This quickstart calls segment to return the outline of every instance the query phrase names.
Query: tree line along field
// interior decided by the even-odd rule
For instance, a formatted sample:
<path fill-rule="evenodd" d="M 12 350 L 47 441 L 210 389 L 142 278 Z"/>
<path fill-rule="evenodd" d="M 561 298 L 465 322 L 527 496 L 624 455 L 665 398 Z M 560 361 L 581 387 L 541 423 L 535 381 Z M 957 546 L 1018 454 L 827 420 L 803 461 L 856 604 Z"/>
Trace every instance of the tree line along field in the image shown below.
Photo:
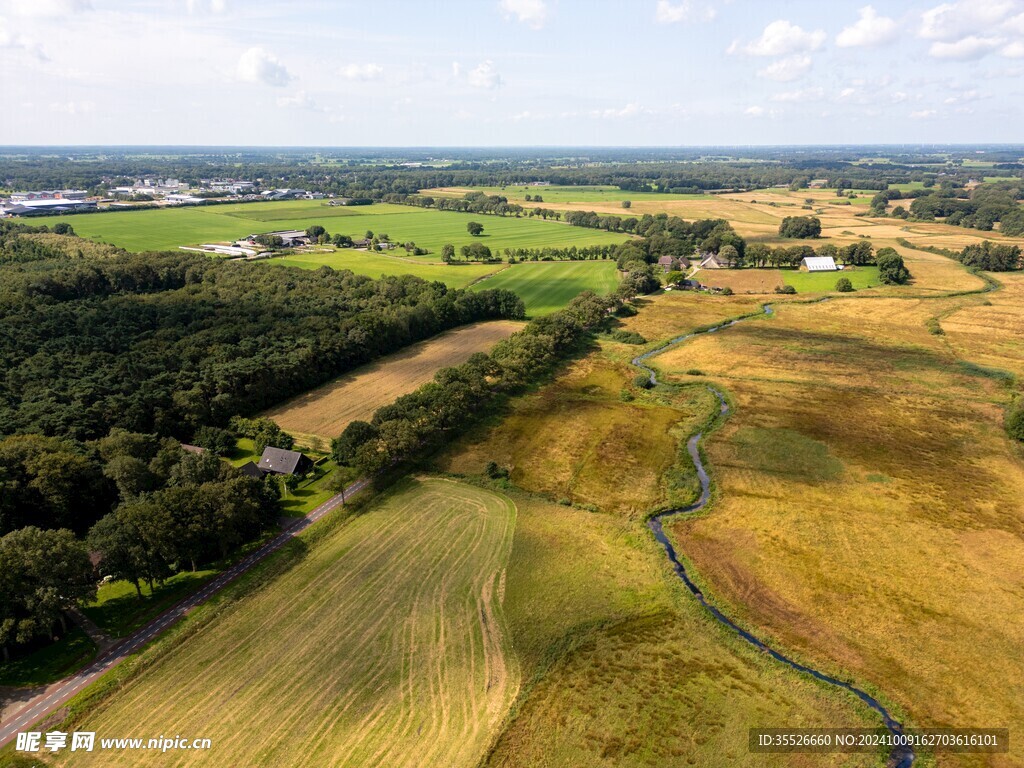
<path fill-rule="evenodd" d="M 458 246 L 480 241 L 496 253 L 506 248 L 563 247 L 622 243 L 628 237 L 624 235 L 573 227 L 555 222 L 535 219 L 478 215 L 385 204 L 365 206 L 329 206 L 322 200 L 245 203 L 84 214 L 64 217 L 46 217 L 45 222 L 49 226 L 65 220 L 84 238 L 105 241 L 132 251 L 172 250 L 184 245 L 237 240 L 250 234 L 274 230 L 305 229 L 314 224 L 321 224 L 332 234 L 345 234 L 361 239 L 367 231 L 388 234 L 394 242 L 413 241 L 432 252 L 421 260 L 439 262 L 442 245 L 451 243 Z M 474 219 L 484 225 L 484 236 L 471 238 L 465 225 Z"/>
<path fill-rule="evenodd" d="M 440 368 L 462 364 L 475 352 L 488 352 L 493 345 L 521 328 L 523 324 L 511 321 L 495 321 L 464 326 L 411 346 L 280 404 L 261 414 L 272 419 L 288 432 L 307 441 L 311 438 L 326 446 L 353 420 L 370 421 L 374 411 L 430 381 Z"/>

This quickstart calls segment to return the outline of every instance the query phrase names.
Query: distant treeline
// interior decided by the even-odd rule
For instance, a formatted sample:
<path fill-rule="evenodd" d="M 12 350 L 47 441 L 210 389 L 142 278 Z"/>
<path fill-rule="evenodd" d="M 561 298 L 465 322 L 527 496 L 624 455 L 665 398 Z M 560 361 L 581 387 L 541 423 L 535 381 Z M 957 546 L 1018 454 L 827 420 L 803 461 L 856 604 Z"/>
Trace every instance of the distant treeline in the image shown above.
<path fill-rule="evenodd" d="M 872 201 L 872 212 L 877 215 L 885 214 L 887 202 L 913 196 L 909 209 L 897 205 L 893 211 L 893 215 L 900 218 L 913 218 L 924 221 L 933 221 L 939 219 L 948 224 L 987 231 L 992 231 L 998 222 L 1001 233 L 1011 236 L 1024 235 L 1024 210 L 1019 202 L 1024 196 L 1024 187 L 1019 181 L 981 184 L 970 191 L 946 185 L 928 190 L 915 190 L 909 194 L 901 195 L 898 190 L 889 190 L 875 196 Z"/>

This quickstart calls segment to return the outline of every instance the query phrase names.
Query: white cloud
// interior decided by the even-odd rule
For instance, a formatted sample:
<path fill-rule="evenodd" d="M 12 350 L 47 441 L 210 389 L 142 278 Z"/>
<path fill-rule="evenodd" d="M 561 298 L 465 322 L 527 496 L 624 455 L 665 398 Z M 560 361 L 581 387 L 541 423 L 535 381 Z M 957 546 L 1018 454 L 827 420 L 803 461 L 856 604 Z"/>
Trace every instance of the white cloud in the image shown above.
<path fill-rule="evenodd" d="M 470 71 L 467 76 L 467 80 L 470 85 L 477 88 L 489 89 L 493 89 L 499 86 L 502 81 L 500 76 L 491 60 L 486 60 Z"/>
<path fill-rule="evenodd" d="M 1001 55 L 1010 58 L 1024 58 L 1024 41 L 1016 41 L 1007 45 L 1000 51 Z"/>
<path fill-rule="evenodd" d="M 282 96 L 277 98 L 276 102 L 279 107 L 284 108 L 290 108 L 317 111 L 319 108 L 314 100 L 309 96 L 305 90 L 300 90 L 289 96 Z"/>
<path fill-rule="evenodd" d="M 17 1 L 0 3 L 0 8 L 5 11 L 17 16 L 50 18 L 66 16 L 93 9 L 92 3 L 88 0 L 15 0 Z"/>
<path fill-rule="evenodd" d="M 244 52 L 239 59 L 237 67 L 237 73 L 238 79 L 244 82 L 259 83 L 277 87 L 284 87 L 294 78 L 283 63 L 275 56 L 258 47 L 253 47 Z"/>
<path fill-rule="evenodd" d="M 1013 13 L 1020 12 L 1020 4 L 1015 0 L 960 0 L 952 3 L 943 3 L 924 12 L 919 33 L 922 38 L 949 42 L 978 33 L 989 31 Z"/>
<path fill-rule="evenodd" d="M 535 29 L 542 28 L 547 18 L 548 10 L 545 0 L 501 0 L 500 6 L 505 18 L 515 17 L 519 22 L 524 23 Z"/>
<path fill-rule="evenodd" d="M 1003 43 L 1003 39 L 998 37 L 980 37 L 972 35 L 953 42 L 936 41 L 932 43 L 929 49 L 929 54 L 934 58 L 958 60 L 963 61 L 981 58 L 996 49 Z"/>
<path fill-rule="evenodd" d="M 806 31 L 800 27 L 785 20 L 777 20 L 767 25 L 759 38 L 752 41 L 742 48 L 743 52 L 753 56 L 786 56 L 791 54 L 817 50 L 825 42 L 826 34 L 824 30 Z M 733 43 L 728 52 L 733 53 L 737 48 L 737 43 Z"/>
<path fill-rule="evenodd" d="M 895 104 L 904 102 L 908 100 L 908 96 L 905 92 L 900 91 L 892 93 L 890 97 L 891 102 Z"/>
<path fill-rule="evenodd" d="M 812 61 L 809 56 L 797 55 L 780 59 L 761 69 L 757 73 L 759 77 L 782 82 L 787 82 L 795 80 L 806 74 L 812 66 Z"/>
<path fill-rule="evenodd" d="M 825 94 L 824 89 L 820 87 L 812 87 L 804 89 L 777 93 L 771 96 L 771 100 L 776 102 L 785 103 L 799 102 L 803 103 L 823 100 Z"/>
<path fill-rule="evenodd" d="M 384 70 L 382 66 L 375 63 L 356 64 L 354 63 L 342 67 L 340 71 L 341 76 L 348 80 L 359 81 L 370 81 L 379 79 L 383 74 Z"/>
<path fill-rule="evenodd" d="M 453 77 L 459 78 L 461 71 L 461 64 L 457 61 L 452 63 L 451 68 Z"/>
<path fill-rule="evenodd" d="M 937 115 L 937 111 L 933 109 L 927 109 L 923 110 L 915 111 L 910 113 L 910 118 L 918 120 L 925 119 L 929 119 Z"/>
<path fill-rule="evenodd" d="M 189 14 L 222 13 L 227 10 L 227 0 L 186 0 L 186 7 Z"/>
<path fill-rule="evenodd" d="M 605 119 L 621 119 L 635 116 L 645 111 L 637 102 L 631 102 L 621 108 L 612 108 L 601 110 L 592 110 L 589 114 L 593 117 Z"/>
<path fill-rule="evenodd" d="M 95 103 L 91 101 L 83 101 L 79 102 L 73 101 L 57 102 L 50 103 L 49 107 L 51 111 L 71 115 L 78 115 L 95 111 Z"/>
<path fill-rule="evenodd" d="M 879 16 L 872 6 L 868 5 L 860 9 L 858 21 L 842 30 L 837 36 L 836 43 L 839 47 L 850 47 L 873 46 L 881 45 L 894 40 L 897 34 L 897 23 L 891 18 Z"/>
<path fill-rule="evenodd" d="M 691 0 L 683 0 L 675 4 L 667 0 L 658 0 L 655 12 L 655 18 L 658 24 L 668 24 L 693 21 L 704 22 L 714 20 L 716 13 L 712 6 L 695 3 Z"/>
<path fill-rule="evenodd" d="M 754 117 L 760 117 L 764 115 L 766 111 L 763 107 L 755 105 L 747 108 L 744 112 L 744 114 Z"/>
<path fill-rule="evenodd" d="M 0 49 L 5 49 L 14 50 L 19 49 L 25 51 L 40 61 L 47 61 L 48 58 L 40 45 L 33 40 L 19 33 L 12 31 L 4 18 L 0 17 Z"/>

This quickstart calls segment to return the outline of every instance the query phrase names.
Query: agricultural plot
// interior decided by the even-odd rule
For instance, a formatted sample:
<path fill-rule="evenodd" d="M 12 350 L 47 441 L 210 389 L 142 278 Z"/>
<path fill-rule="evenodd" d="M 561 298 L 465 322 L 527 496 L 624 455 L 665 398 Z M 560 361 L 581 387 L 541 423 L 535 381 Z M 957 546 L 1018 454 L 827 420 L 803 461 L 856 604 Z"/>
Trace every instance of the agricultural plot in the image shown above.
<path fill-rule="evenodd" d="M 487 352 L 498 342 L 522 327 L 522 323 L 507 321 L 495 321 L 465 326 L 416 344 L 358 369 L 322 386 L 298 396 L 264 413 L 288 432 L 304 438 L 312 436 L 326 442 L 339 435 L 350 422 L 357 420 L 369 421 L 374 411 L 430 381 L 440 368 L 464 363 L 475 352 Z"/>
<path fill-rule="evenodd" d="M 791 285 L 800 293 L 829 292 L 834 291 L 837 280 L 841 278 L 848 278 L 855 290 L 860 290 L 870 288 L 880 284 L 878 268 L 871 266 L 861 266 L 853 268 L 848 268 L 838 272 L 816 273 L 804 272 L 797 270 L 779 270 L 786 285 Z"/>
<path fill-rule="evenodd" d="M 386 234 L 396 242 L 412 241 L 432 252 L 422 260 L 439 262 L 441 247 L 448 242 L 460 247 L 471 242 L 480 242 L 498 252 L 505 248 L 533 248 L 617 244 L 629 238 L 624 235 L 573 227 L 556 222 L 514 217 L 485 216 L 383 204 L 347 207 L 326 205 L 323 200 L 237 204 L 84 214 L 67 217 L 47 217 L 44 223 L 51 226 L 60 221 L 67 221 L 81 237 L 109 242 L 131 251 L 173 250 L 182 245 L 235 240 L 252 233 L 274 230 L 305 229 L 314 224 L 321 224 L 332 234 L 342 233 L 361 239 L 367 231 Z M 485 227 L 483 236 L 471 239 L 465 225 L 472 220 L 479 220 Z"/>
<path fill-rule="evenodd" d="M 474 288 L 479 290 L 500 288 L 513 291 L 523 299 L 528 316 L 535 317 L 548 314 L 562 308 L 573 298 L 583 291 L 592 291 L 600 296 L 609 293 L 618 286 L 618 276 L 614 261 L 553 261 L 517 264 L 475 284 Z"/>
<path fill-rule="evenodd" d="M 426 280 L 444 282 L 449 288 L 463 288 L 506 267 L 502 264 L 480 264 L 458 263 L 449 265 L 430 263 L 413 259 L 350 249 L 336 249 L 319 246 L 308 251 L 257 262 L 262 265 L 275 266 L 290 266 L 313 270 L 326 266 L 336 270 L 350 270 L 357 274 L 378 278 L 384 275 L 409 274 Z"/>
<path fill-rule="evenodd" d="M 507 497 L 455 482 L 429 479 L 404 483 L 365 512 L 310 543 L 306 554 L 262 588 L 227 606 L 185 640 L 167 648 L 75 727 L 103 734 L 196 734 L 212 740 L 212 749 L 175 753 L 176 766 L 411 766 L 475 766 L 519 688 L 519 675 L 501 605 L 502 575 L 509 558 L 516 510 Z M 58 765 L 167 766 L 168 755 L 143 751 L 68 753 L 57 755 Z"/>
<path fill-rule="evenodd" d="M 705 446 L 719 494 L 710 514 L 674 524 L 673 535 L 708 591 L 746 626 L 756 627 L 811 664 L 879 691 L 912 723 L 1017 723 L 1024 711 L 1024 690 L 1001 682 L 1024 679 L 1018 639 L 1024 635 L 1024 584 L 1014 563 L 1024 562 L 1024 465 L 1002 429 L 1003 409 L 1011 394 L 1007 375 L 976 365 L 970 342 L 971 320 L 992 319 L 978 362 L 1015 361 L 1012 370 L 1021 370 L 1019 306 L 1012 310 L 1010 295 L 998 305 L 983 295 L 929 300 L 884 298 L 778 305 L 775 316 L 695 339 L 657 358 L 658 367 L 683 383 L 688 369 L 697 367 L 735 399 L 735 413 Z M 927 331 L 930 320 L 948 317 L 954 344 Z M 981 765 L 976 756 L 946 754 L 941 765 Z M 1024 752 L 1011 744 L 1012 754 L 990 765 L 1021 765 Z"/>
<path fill-rule="evenodd" d="M 677 194 L 652 192 L 624 191 L 614 186 L 601 185 L 577 186 L 562 186 L 558 185 L 542 186 L 519 185 L 503 187 L 453 187 L 422 190 L 422 194 L 451 197 L 460 197 L 469 192 L 479 191 L 489 195 L 501 195 L 516 203 L 526 206 L 532 205 L 532 198 L 539 195 L 543 201 L 535 205 L 551 208 L 551 204 L 576 203 L 591 203 L 616 204 L 625 216 L 630 214 L 620 205 L 623 200 L 654 202 L 679 200 L 712 199 L 713 195 L 701 194 Z M 531 201 L 526 201 L 526 195 L 531 195 Z"/>

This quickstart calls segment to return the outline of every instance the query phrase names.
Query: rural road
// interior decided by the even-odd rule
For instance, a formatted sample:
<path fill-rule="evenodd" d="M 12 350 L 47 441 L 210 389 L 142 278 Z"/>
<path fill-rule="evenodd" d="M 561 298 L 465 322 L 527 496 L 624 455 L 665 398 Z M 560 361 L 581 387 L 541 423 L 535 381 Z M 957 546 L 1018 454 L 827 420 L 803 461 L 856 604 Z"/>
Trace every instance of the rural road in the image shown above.
<path fill-rule="evenodd" d="M 181 601 L 100 655 L 86 667 L 62 681 L 48 686 L 44 692 L 29 700 L 18 710 L 8 715 L 7 721 L 0 723 L 0 748 L 13 740 L 18 732 L 24 730 L 56 710 L 78 693 L 166 629 L 179 621 L 191 610 L 204 602 L 321 518 L 342 504 L 342 499 L 348 499 L 365 488 L 369 479 L 359 479 L 341 493 L 331 498 L 304 517 L 300 518 L 270 541 L 207 583 L 200 590 Z"/>
<path fill-rule="evenodd" d="M 663 519 L 670 516 L 696 513 L 706 506 L 710 498 L 710 479 L 700 457 L 699 444 L 704 432 L 698 432 L 690 437 L 687 444 L 688 452 L 694 464 L 701 487 L 700 497 L 689 506 L 659 513 L 649 519 L 648 526 L 663 548 L 677 575 L 700 603 L 718 621 L 755 648 L 794 670 L 807 674 L 822 682 L 853 694 L 879 715 L 885 728 L 895 736 L 903 733 L 903 725 L 894 718 L 884 705 L 864 690 L 800 663 L 777 651 L 733 621 L 707 599 L 700 588 L 691 578 L 684 565 L 678 558 L 675 548 L 663 528 Z M 757 317 L 770 316 L 773 312 L 771 305 L 765 303 L 762 314 L 747 316 L 728 321 L 704 330 L 675 338 L 665 345 L 633 359 L 632 364 L 648 374 L 653 385 L 658 385 L 657 373 L 643 362 L 648 359 L 695 336 L 714 332 Z M 912 747 L 895 747 L 891 752 L 889 764 L 897 768 L 910 768 L 916 758 Z M 722 393 L 711 386 L 707 387 L 719 401 L 719 419 L 728 416 L 731 410 Z"/>

